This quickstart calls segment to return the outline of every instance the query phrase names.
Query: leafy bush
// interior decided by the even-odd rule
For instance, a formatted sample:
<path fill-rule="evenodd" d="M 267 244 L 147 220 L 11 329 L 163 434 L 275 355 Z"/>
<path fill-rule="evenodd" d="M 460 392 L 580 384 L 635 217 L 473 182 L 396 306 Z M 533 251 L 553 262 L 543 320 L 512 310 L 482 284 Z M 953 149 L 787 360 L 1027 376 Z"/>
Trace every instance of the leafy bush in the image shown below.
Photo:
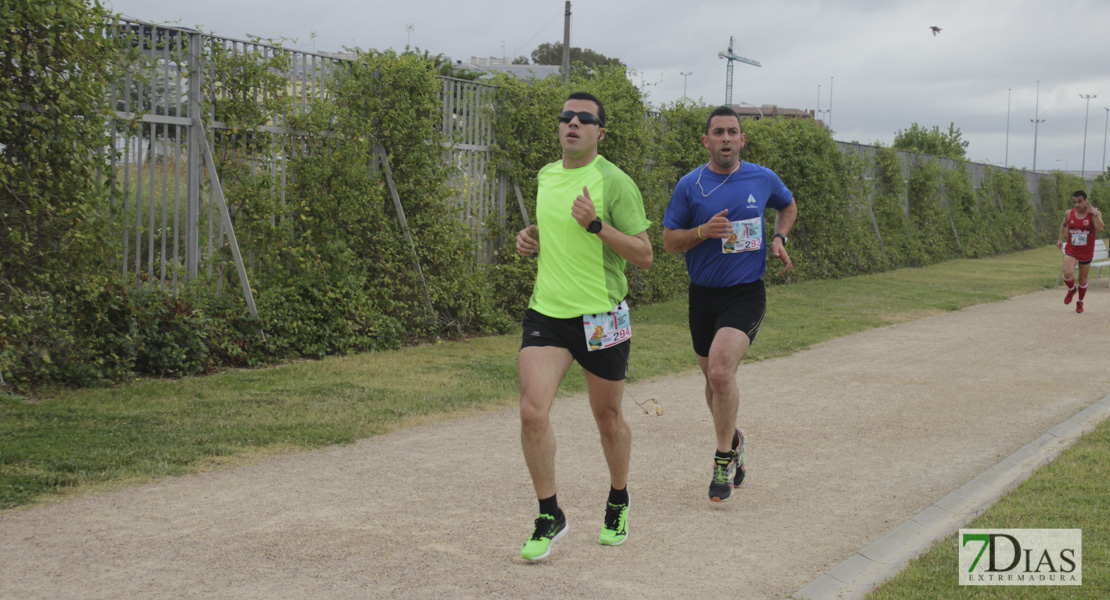
<path fill-rule="evenodd" d="M 909 212 L 911 221 L 910 246 L 914 251 L 910 254 L 910 266 L 922 266 L 955 257 L 957 246 L 952 225 L 948 218 L 947 210 L 943 204 L 942 187 L 942 170 L 936 162 L 925 160 L 912 168 L 908 188 Z"/>
<path fill-rule="evenodd" d="M 796 267 L 786 276 L 786 280 L 822 279 L 875 270 L 877 250 L 873 234 L 868 230 L 863 195 L 855 187 L 861 173 L 859 166 L 850 163 L 837 147 L 828 131 L 812 121 L 793 119 L 768 119 L 745 123 L 747 142 L 742 158 L 769 168 L 776 172 L 793 193 L 798 204 L 799 217 L 791 237 L 789 252 Z M 769 268 L 767 278 L 770 283 L 784 282 L 777 269 Z M 768 211 L 765 217 L 769 226 L 775 220 L 774 211 Z"/>
<path fill-rule="evenodd" d="M 245 308 L 230 248 L 220 242 L 204 260 L 199 278 L 172 292 L 151 281 L 126 281 L 117 273 L 122 255 L 118 222 L 135 220 L 110 203 L 111 184 L 99 175 L 111 144 L 104 118 L 109 84 L 119 80 L 119 68 L 138 57 L 103 34 L 109 15 L 96 2 L 11 0 L 0 47 L 0 146 L 0 374 L 16 387 L 48 382 L 95 386 L 142 374 L 174 377 L 289 358 L 396 348 L 422 339 L 510 331 L 519 321 L 531 293 L 537 262 L 515 255 L 514 239 L 526 220 L 515 210 L 485 218 L 483 239 L 498 249 L 492 264 L 477 264 L 472 216 L 448 205 L 454 167 L 443 157 L 441 57 L 415 52 L 359 52 L 356 60 L 342 62 L 326 98 L 294 104 L 287 78 L 291 57 L 285 52 L 234 51 L 207 37 L 205 115 L 228 126 L 210 130 L 218 171 L 243 252 L 259 316 L 253 319 Z M 1054 242 L 1071 193 L 1085 184 L 1075 176 L 1040 177 L 1040 187 L 1032 198 L 1022 173 L 987 167 L 975 189 L 966 163 L 880 148 L 866 160 L 845 156 L 825 129 L 806 119 L 744 120 L 748 143 L 741 158 L 774 169 L 799 200 L 799 216 L 789 247 L 796 268 L 784 278 L 769 268 L 768 282 L 778 284 L 922 265 L 961 255 L 977 257 Z M 628 173 L 642 190 L 655 257 L 652 269 L 627 268 L 631 299 L 639 305 L 684 295 L 688 283 L 683 256 L 663 251 L 661 220 L 677 180 L 709 159 L 700 141 L 710 107 L 685 100 L 651 111 L 622 66 L 573 64 L 569 85 L 556 76 L 533 82 L 501 74 L 494 79 L 492 164 L 507 183 L 519 185 L 527 213 L 535 214 L 536 172 L 560 157 L 555 116 L 571 91 L 588 91 L 603 99 L 609 118 L 600 152 Z M 271 132 L 279 114 L 298 134 L 290 139 Z M 1091 197 L 1096 204 L 1110 198 L 1110 183 L 1100 181 Z M 140 136 L 138 120 L 117 125 Z M 950 127 L 948 141 L 960 143 L 958 131 Z"/>
<path fill-rule="evenodd" d="M 104 120 L 108 83 L 115 75 L 124 52 L 101 34 L 108 15 L 101 5 L 75 0 L 42 3 L 31 0 L 5 1 L 0 40 L 0 179 L 0 343 L 0 368 L 12 383 L 36 380 L 52 380 L 81 385 L 93 384 L 129 372 L 133 355 L 125 326 L 127 307 L 120 304 L 109 261 L 115 256 L 107 189 L 98 173 L 106 146 L 110 147 Z"/>
<path fill-rule="evenodd" d="M 204 373 L 210 368 L 209 350 L 206 344 L 207 318 L 203 312 L 190 304 L 186 298 L 170 295 L 156 288 L 141 288 L 132 295 L 135 301 L 135 320 L 137 331 L 137 346 L 135 369 L 139 372 L 159 376 L 177 376 Z"/>
<path fill-rule="evenodd" d="M 302 268 L 295 271 L 295 275 L 281 281 L 275 281 L 259 295 L 259 310 L 271 353 L 278 357 L 304 357 L 319 358 L 329 354 L 376 349 L 389 349 L 399 347 L 402 338 L 399 320 L 384 315 L 367 292 L 366 276 L 358 273 L 353 252 L 337 242 L 326 248 L 323 257 L 305 251 L 298 253 Z"/>
<path fill-rule="evenodd" d="M 4 302 L 0 309 L 0 341 L 4 341 L 2 358 L 14 384 L 37 381 L 52 381 L 81 386 L 101 384 L 127 376 L 134 367 L 136 356 L 136 328 L 128 291 L 119 283 L 94 275 L 77 278 L 59 292 L 16 290 L 4 295 Z"/>

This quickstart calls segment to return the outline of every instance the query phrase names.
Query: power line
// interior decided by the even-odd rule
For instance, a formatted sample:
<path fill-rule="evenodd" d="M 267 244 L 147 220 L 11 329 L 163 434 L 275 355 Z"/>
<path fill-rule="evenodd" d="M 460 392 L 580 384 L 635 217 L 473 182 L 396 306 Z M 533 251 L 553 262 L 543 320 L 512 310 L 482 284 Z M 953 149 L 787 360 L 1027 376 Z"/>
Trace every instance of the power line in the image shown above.
<path fill-rule="evenodd" d="M 562 16 L 564 12 L 561 7 L 560 10 L 538 31 L 523 45 L 514 50 L 514 53 L 519 52 L 528 48 L 530 43 L 541 33 L 545 30 L 558 18 Z"/>

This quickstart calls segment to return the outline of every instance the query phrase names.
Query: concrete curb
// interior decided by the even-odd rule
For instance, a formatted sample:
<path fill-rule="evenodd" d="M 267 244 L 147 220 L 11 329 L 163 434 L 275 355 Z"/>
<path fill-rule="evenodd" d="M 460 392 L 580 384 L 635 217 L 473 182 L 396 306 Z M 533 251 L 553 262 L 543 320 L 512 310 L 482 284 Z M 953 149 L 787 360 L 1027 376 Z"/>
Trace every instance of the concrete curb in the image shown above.
<path fill-rule="evenodd" d="M 856 553 L 826 573 L 814 579 L 790 596 L 799 600 L 860 600 L 876 586 L 899 572 L 914 558 L 929 549 L 934 542 L 954 532 L 981 514 L 1006 492 L 1027 478 L 1039 467 L 1050 462 L 1079 438 L 1092 430 L 1105 419 L 1110 418 L 1110 394 L 1046 433 Z"/>

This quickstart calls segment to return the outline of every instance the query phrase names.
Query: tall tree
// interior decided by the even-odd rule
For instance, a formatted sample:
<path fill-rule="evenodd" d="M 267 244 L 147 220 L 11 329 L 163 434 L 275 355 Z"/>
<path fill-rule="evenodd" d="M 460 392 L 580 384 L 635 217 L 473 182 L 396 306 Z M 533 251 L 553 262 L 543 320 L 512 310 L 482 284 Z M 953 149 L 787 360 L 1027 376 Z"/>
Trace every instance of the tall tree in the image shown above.
<path fill-rule="evenodd" d="M 965 158 L 968 141 L 962 139 L 962 132 L 951 123 L 946 133 L 941 131 L 938 126 L 933 126 L 931 130 L 921 126 L 915 121 L 908 130 L 898 130 L 894 138 L 893 147 L 897 149 L 957 159 Z"/>
<path fill-rule="evenodd" d="M 459 65 L 452 63 L 450 59 L 442 53 L 432 55 L 430 51 L 415 47 L 411 48 L 407 46 L 402 54 L 415 56 L 421 59 L 433 70 L 440 76 L 468 80 L 476 80 L 481 76 L 481 72 L 470 69 L 464 65 Z"/>
<path fill-rule="evenodd" d="M 608 57 L 595 51 L 572 46 L 570 50 L 570 62 L 582 62 L 586 67 L 593 68 L 604 65 L 626 66 L 619 59 Z M 541 43 L 531 54 L 532 64 L 543 65 L 562 65 L 563 42 Z"/>

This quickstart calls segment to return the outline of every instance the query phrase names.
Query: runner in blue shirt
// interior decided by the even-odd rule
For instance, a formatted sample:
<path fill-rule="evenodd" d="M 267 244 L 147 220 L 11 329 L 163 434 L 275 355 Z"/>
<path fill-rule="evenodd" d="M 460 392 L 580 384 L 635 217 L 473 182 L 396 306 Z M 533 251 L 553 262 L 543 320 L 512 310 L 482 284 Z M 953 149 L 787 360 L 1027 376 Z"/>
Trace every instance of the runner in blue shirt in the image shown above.
<path fill-rule="evenodd" d="M 664 215 L 664 249 L 669 252 L 686 252 L 686 262 L 691 281 L 689 295 L 689 323 L 694 349 L 706 380 L 705 397 L 713 417 L 717 443 L 709 499 L 723 503 L 745 478 L 745 433 L 735 425 L 740 393 L 735 378 L 738 365 L 753 341 L 764 316 L 766 299 L 762 277 L 767 267 L 767 249 L 784 264 L 783 275 L 793 266 L 785 247 L 798 213 L 792 193 L 772 170 L 738 159 L 745 142 L 739 117 L 731 107 L 720 106 L 710 114 L 702 141 L 712 159 L 680 179 Z M 767 207 L 777 210 L 773 236 L 767 236 L 763 213 Z"/>

